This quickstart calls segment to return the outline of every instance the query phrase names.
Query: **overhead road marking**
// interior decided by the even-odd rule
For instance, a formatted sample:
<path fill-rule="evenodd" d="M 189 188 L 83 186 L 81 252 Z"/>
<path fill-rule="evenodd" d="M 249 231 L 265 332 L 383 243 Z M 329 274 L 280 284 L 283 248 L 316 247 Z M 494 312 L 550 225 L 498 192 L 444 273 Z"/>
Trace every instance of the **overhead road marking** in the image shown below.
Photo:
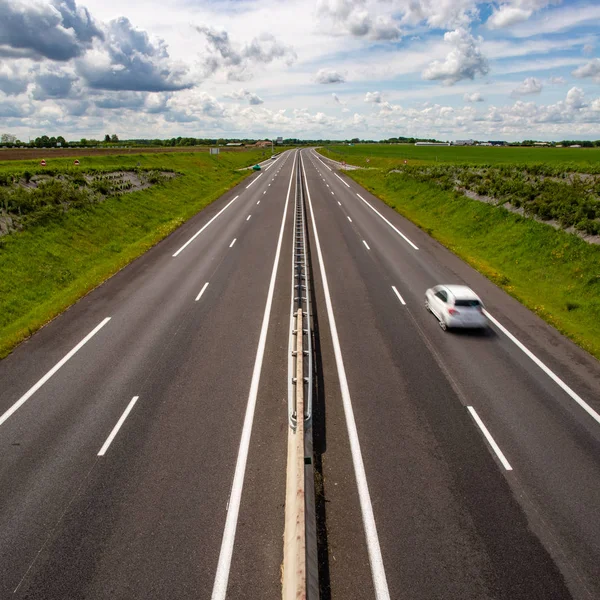
<path fill-rule="evenodd" d="M 225 600 L 235 537 L 250 441 L 252 427 L 264 354 L 276 279 L 291 188 L 294 177 L 294 168 L 292 168 L 287 195 L 268 293 L 248 399 L 240 443 L 223 536 L 211 600 Z"/>
<path fill-rule="evenodd" d="M 513 470 L 510 464 L 499 447 L 478 415 L 475 410 L 472 406 L 466 406 L 475 421 L 483 433 L 487 440 L 490 445 L 501 462 L 506 470 L 509 471 Z"/>
<path fill-rule="evenodd" d="M 368 250 L 370 250 L 370 248 L 368 244 L 364 239 L 363 242 L 363 243 L 367 249 Z"/>
<path fill-rule="evenodd" d="M 236 196 L 222 209 L 213 217 L 176 252 L 171 256 L 176 257 L 193 241 L 217 218 L 234 202 L 239 198 L 240 195 Z"/>
<path fill-rule="evenodd" d="M 350 188 L 350 185 L 336 173 L 333 174 L 347 187 Z"/>
<path fill-rule="evenodd" d="M 38 390 L 67 362 L 90 340 L 111 320 L 111 317 L 107 317 L 98 325 L 82 340 L 49 371 L 0 417 L 0 426 L 13 414 Z"/>
<path fill-rule="evenodd" d="M 392 288 L 398 298 L 402 304 L 402 305 L 406 305 L 406 303 L 401 295 L 395 286 L 392 286 Z"/>
<path fill-rule="evenodd" d="M 247 189 L 256 183 L 261 176 L 262 178 L 263 173 L 260 173 L 250 184 L 246 186 L 246 190 Z"/>
<path fill-rule="evenodd" d="M 209 282 L 206 282 L 198 295 L 195 300 L 196 302 L 199 301 L 202 296 L 207 288 L 209 284 Z"/>
<path fill-rule="evenodd" d="M 320 269 L 334 351 L 345 415 L 360 503 L 363 522 L 367 542 L 367 546 L 374 586 L 376 600 L 390 600 L 390 596 L 387 582 L 367 480 L 351 400 L 332 304 L 313 208 L 306 173 L 302 161 L 302 168 L 307 186 L 307 194 Z"/>
<path fill-rule="evenodd" d="M 246 221 L 250 220 L 250 219 L 252 215 L 251 214 L 247 216 L 249 217 L 247 217 Z"/>
<path fill-rule="evenodd" d="M 541 369 L 578 404 L 600 425 L 600 415 L 571 388 L 561 379 L 510 332 L 486 310 L 484 308 L 483 312 L 487 317 L 494 324 Z"/>
<path fill-rule="evenodd" d="M 237 238 L 234 238 L 230 245 L 229 244 L 229 248 L 233 247 L 233 246 L 236 242 Z"/>
<path fill-rule="evenodd" d="M 109 447 L 123 424 L 129 414 L 139 398 L 139 396 L 134 396 L 130 402 L 122 415 L 110 434 L 102 447 L 98 453 L 98 456 L 104 456 Z"/>
<path fill-rule="evenodd" d="M 381 218 L 399 235 L 416 250 L 420 249 L 411 241 L 411 240 L 400 231 L 386 218 L 359 194 L 357 193 L 358 198 L 360 199 L 370 208 Z"/>

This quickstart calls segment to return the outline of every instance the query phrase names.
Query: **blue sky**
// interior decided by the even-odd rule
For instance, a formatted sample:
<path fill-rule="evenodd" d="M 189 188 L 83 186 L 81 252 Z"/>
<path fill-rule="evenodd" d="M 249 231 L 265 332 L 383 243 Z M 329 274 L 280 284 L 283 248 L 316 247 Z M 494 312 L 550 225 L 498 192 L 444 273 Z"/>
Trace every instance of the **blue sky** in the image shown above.
<path fill-rule="evenodd" d="M 75 139 L 116 133 L 121 137 L 211 136 L 216 137 L 384 138 L 399 136 L 520 140 L 600 139 L 600 2 L 589 0 L 509 0 L 491 3 L 472 0 L 178 0 L 166 2 L 151 0 L 0 0 L 0 130 L 25 139 L 45 134 Z"/>

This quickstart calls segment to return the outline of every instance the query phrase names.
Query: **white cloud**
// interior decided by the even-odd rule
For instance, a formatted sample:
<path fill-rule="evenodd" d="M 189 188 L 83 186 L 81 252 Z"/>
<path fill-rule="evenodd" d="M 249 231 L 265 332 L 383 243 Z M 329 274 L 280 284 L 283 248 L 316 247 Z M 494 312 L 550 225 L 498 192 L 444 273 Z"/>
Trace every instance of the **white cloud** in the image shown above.
<path fill-rule="evenodd" d="M 524 80 L 519 86 L 512 91 L 511 96 L 516 97 L 520 96 L 529 95 L 540 94 L 543 88 L 542 82 L 538 79 L 534 77 L 529 77 Z"/>
<path fill-rule="evenodd" d="M 368 103 L 382 104 L 382 99 L 381 95 L 379 91 L 374 91 L 376 92 L 368 92 L 366 93 L 364 101 Z"/>
<path fill-rule="evenodd" d="M 345 101 L 341 100 L 337 94 L 336 93 L 332 93 L 332 97 L 334 101 L 337 105 L 345 106 L 348 103 Z"/>
<path fill-rule="evenodd" d="M 483 96 L 479 92 L 475 92 L 473 93 L 465 93 L 463 98 L 465 102 L 472 103 L 482 102 L 485 100 Z"/>
<path fill-rule="evenodd" d="M 572 73 L 574 77 L 581 78 L 586 78 L 591 77 L 595 83 L 600 83 L 600 59 L 596 58 L 591 61 L 585 65 L 578 68 Z"/>
<path fill-rule="evenodd" d="M 243 88 L 241 88 L 237 91 L 224 94 L 224 97 L 233 99 L 238 100 L 247 100 L 250 105 L 260 105 L 264 103 L 264 100 L 258 96 L 258 95 Z"/>
<path fill-rule="evenodd" d="M 405 5 L 399 9 L 403 12 L 402 24 L 417 25 L 424 22 L 430 27 L 436 29 L 449 29 L 463 27 L 468 27 L 471 22 L 478 16 L 477 4 L 477 0 L 411 0 L 400 3 Z"/>
<path fill-rule="evenodd" d="M 566 98 L 566 104 L 574 109 L 581 109 L 586 106 L 584 98 L 586 97 L 582 89 L 576 87 L 572 87 L 568 92 Z"/>
<path fill-rule="evenodd" d="M 322 84 L 327 84 L 344 83 L 346 80 L 345 75 L 333 69 L 329 69 L 323 68 L 318 71 L 315 76 L 316 82 Z"/>
<path fill-rule="evenodd" d="M 566 84 L 566 80 L 562 77 L 550 77 L 548 81 L 550 84 L 555 85 L 562 85 Z"/>
<path fill-rule="evenodd" d="M 523 23 L 515 25 L 510 31 L 511 35 L 518 37 L 523 37 L 540 36 L 546 34 L 569 30 L 580 25 L 596 22 L 600 19 L 600 6 L 596 3 L 586 4 L 582 5 L 578 3 L 571 4 L 569 3 L 563 7 L 559 7 L 549 12 L 542 12 L 534 17 Z"/>
<path fill-rule="evenodd" d="M 594 45 L 590 44 L 585 44 L 582 49 L 582 53 L 586 55 L 590 55 L 593 54 L 594 50 Z"/>
<path fill-rule="evenodd" d="M 444 35 L 445 44 L 452 46 L 452 50 L 448 53 L 444 61 L 437 60 L 432 62 L 423 73 L 423 78 L 427 80 L 442 80 L 444 84 L 452 85 L 463 79 L 474 79 L 477 74 L 486 75 L 489 70 L 486 58 L 482 54 L 479 47 L 482 40 L 474 38 L 467 30 L 460 28 Z"/>

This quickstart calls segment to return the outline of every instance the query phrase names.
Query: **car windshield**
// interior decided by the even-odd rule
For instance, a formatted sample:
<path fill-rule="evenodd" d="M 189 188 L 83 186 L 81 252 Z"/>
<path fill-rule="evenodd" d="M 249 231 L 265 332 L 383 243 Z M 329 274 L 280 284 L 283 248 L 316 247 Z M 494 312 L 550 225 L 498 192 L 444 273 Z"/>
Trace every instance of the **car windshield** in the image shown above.
<path fill-rule="evenodd" d="M 474 299 L 456 299 L 455 302 L 455 306 L 466 307 L 478 307 L 480 306 L 480 302 L 478 300 Z"/>

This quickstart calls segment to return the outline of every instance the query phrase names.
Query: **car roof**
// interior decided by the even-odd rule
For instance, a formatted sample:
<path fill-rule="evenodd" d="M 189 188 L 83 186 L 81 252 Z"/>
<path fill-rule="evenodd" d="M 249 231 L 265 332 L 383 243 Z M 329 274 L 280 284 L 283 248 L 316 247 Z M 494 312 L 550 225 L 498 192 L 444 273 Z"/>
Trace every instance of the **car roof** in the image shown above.
<path fill-rule="evenodd" d="M 464 299 L 475 299 L 479 300 L 479 297 L 469 287 L 462 285 L 455 285 L 444 285 L 442 286 L 450 292 L 455 298 Z"/>

